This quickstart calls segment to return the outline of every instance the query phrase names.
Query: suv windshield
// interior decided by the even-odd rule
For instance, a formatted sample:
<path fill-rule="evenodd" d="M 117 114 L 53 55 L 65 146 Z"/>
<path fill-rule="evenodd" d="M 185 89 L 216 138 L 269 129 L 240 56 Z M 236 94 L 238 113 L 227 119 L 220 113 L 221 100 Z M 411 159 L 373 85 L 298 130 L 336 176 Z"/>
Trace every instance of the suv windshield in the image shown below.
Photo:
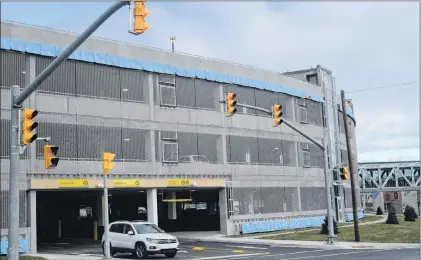
<path fill-rule="evenodd" d="M 159 233 L 164 233 L 164 231 L 162 230 L 157 226 L 153 224 L 134 224 L 135 229 L 138 234 L 142 234 Z"/>

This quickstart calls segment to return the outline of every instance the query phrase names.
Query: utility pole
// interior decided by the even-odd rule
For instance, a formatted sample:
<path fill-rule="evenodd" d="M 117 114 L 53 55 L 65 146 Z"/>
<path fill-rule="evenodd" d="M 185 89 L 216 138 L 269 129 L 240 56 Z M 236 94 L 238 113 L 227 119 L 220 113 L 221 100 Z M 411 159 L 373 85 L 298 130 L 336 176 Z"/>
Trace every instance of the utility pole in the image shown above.
<path fill-rule="evenodd" d="M 22 103 L 66 60 L 87 38 L 113 14 L 122 7 L 130 3 L 127 1 L 121 1 L 115 3 L 98 18 L 69 46 L 45 69 L 38 75 L 36 79 L 32 82 L 20 93 L 20 86 L 12 86 L 11 91 L 11 114 L 10 149 L 9 194 L 8 236 L 8 260 L 19 260 L 19 177 L 20 173 L 19 168 L 19 159 L 21 145 L 19 143 L 20 122 L 19 121 L 19 112 L 22 107 Z"/>
<path fill-rule="evenodd" d="M 308 135 L 297 127 L 285 120 L 285 118 L 281 117 L 282 113 L 278 113 L 279 123 L 284 123 L 288 126 L 319 147 L 323 150 L 324 164 L 324 173 L 327 198 L 327 209 L 328 227 L 329 231 L 327 243 L 332 244 L 336 243 L 336 238 L 334 234 L 333 222 L 332 207 L 332 194 L 331 190 L 332 184 L 331 180 L 331 175 L 329 172 L 328 164 L 327 143 L 327 134 L 326 130 L 324 131 L 323 144 Z M 222 100 L 218 102 L 223 103 L 227 103 L 230 110 L 229 116 L 232 116 L 236 111 L 235 106 L 244 107 L 260 111 L 265 113 L 269 115 L 273 115 L 272 111 L 263 108 L 250 105 L 237 103 L 234 99 L 236 95 L 232 92 L 225 96 L 230 99 L 228 103 L 227 100 Z"/>
<path fill-rule="evenodd" d="M 354 177 L 355 171 L 354 164 L 352 160 L 353 159 L 350 141 L 348 123 L 348 117 L 346 113 L 346 106 L 345 95 L 344 90 L 341 90 L 342 113 L 343 116 L 344 126 L 346 141 L 348 157 L 348 164 L 350 172 L 351 187 L 351 191 L 353 211 L 354 234 L 355 241 L 358 242 L 360 241 L 360 235 L 358 222 L 357 205 L 356 199 L 355 182 Z"/>

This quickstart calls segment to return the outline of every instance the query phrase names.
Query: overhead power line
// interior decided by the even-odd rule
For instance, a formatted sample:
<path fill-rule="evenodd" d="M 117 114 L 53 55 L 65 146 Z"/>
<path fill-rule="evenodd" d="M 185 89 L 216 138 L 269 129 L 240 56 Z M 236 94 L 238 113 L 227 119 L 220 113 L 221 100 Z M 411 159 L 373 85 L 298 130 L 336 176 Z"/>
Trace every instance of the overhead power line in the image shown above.
<path fill-rule="evenodd" d="M 367 88 L 358 90 L 350 91 L 346 91 L 346 93 L 353 93 L 366 91 L 380 89 L 395 87 L 400 86 L 409 85 L 421 82 L 419 81 L 411 81 L 413 82 L 409 82 L 397 84 L 384 86 L 371 88 Z"/>

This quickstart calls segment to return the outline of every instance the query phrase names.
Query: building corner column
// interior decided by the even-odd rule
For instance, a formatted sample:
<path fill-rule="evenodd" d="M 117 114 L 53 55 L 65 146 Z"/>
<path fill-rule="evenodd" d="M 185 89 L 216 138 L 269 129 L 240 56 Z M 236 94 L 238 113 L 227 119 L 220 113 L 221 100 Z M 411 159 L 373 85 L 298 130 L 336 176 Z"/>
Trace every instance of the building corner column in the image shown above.
<path fill-rule="evenodd" d="M 158 225 L 158 212 L 157 193 L 157 189 L 155 188 L 151 189 L 148 189 L 147 192 L 147 215 L 148 221 L 157 225 Z"/>
<path fill-rule="evenodd" d="M 37 198 L 36 200 L 37 194 L 35 190 L 30 190 L 28 194 L 29 215 L 30 217 L 29 223 L 30 229 L 29 245 L 31 254 L 37 254 Z"/>

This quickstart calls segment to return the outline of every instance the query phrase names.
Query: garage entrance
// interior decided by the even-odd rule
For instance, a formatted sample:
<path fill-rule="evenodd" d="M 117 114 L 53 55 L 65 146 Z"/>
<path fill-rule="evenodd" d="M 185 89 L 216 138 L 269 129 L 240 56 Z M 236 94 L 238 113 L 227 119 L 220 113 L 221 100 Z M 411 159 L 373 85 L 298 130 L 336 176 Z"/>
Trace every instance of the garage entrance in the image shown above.
<path fill-rule="evenodd" d="M 102 210 L 103 206 L 102 195 L 102 191 L 98 190 L 94 191 L 90 190 L 76 191 L 65 190 L 67 191 L 37 191 L 37 237 L 39 243 L 48 243 L 71 239 L 100 240 L 104 231 L 103 222 L 103 214 Z M 109 190 L 109 221 L 112 222 L 118 220 L 147 220 L 146 207 L 146 192 L 137 190 Z"/>
<path fill-rule="evenodd" d="M 168 232 L 185 231 L 220 231 L 219 197 L 219 190 L 215 189 L 195 189 L 191 190 L 179 189 L 165 189 L 157 191 L 158 211 L 158 220 L 159 226 Z"/>

